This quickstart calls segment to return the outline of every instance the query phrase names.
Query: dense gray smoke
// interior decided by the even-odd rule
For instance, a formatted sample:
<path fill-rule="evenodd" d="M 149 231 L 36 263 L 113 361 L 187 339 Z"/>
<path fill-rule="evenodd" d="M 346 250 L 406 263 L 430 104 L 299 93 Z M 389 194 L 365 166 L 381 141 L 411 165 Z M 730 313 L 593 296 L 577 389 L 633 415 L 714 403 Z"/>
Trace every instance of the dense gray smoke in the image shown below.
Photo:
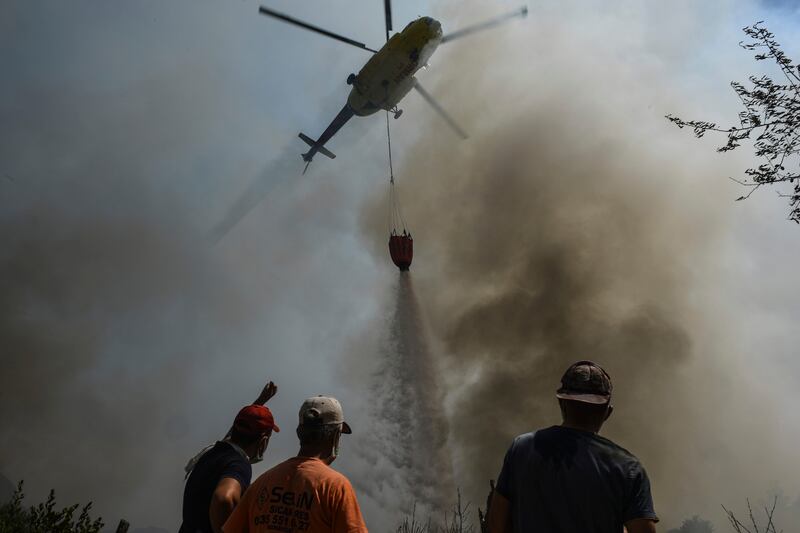
<path fill-rule="evenodd" d="M 67 5 L 13 1 L 0 6 L 3 82 L 0 86 L 0 243 L 0 474 L 14 482 L 25 479 L 26 502 L 39 502 L 54 487 L 59 504 L 94 502 L 94 509 L 109 525 L 124 517 L 136 529 L 150 524 L 174 531 L 180 522 L 184 464 L 198 449 L 224 434 L 238 408 L 254 398 L 267 379 L 274 379 L 282 390 L 270 403 L 286 431 L 272 441 L 266 462 L 254 469 L 255 474 L 298 451 L 292 429 L 301 400 L 319 392 L 340 396 L 350 412 L 353 404 L 332 376 L 343 340 L 361 316 L 352 312 L 353 296 L 371 283 L 371 261 L 352 237 L 358 180 L 326 173 L 317 160 L 301 180 L 303 144 L 296 137 L 296 128 L 321 126 L 346 98 L 345 74 L 318 94 L 281 93 L 293 82 L 275 83 L 283 53 L 262 53 L 282 40 L 264 27 L 255 5 L 184 2 L 172 6 L 127 4 L 118 9 L 80 1 Z M 344 146 L 357 145 L 362 130 L 356 122 L 336 139 Z M 211 230 L 227 235 L 212 247 Z M 337 70 L 337 59 L 325 58 L 325 66 Z M 282 155 L 290 144 L 291 163 Z"/>
<path fill-rule="evenodd" d="M 455 477 L 473 503 L 483 503 L 490 478 L 497 477 L 505 450 L 515 435 L 560 422 L 554 393 L 564 369 L 577 359 L 592 359 L 604 365 L 614 379 L 616 412 L 603 432 L 641 458 L 652 478 L 657 509 L 669 525 L 695 511 L 717 518 L 719 503 L 765 492 L 782 474 L 781 460 L 760 468 L 742 463 L 738 457 L 790 453 L 786 445 L 741 437 L 747 433 L 766 434 L 776 431 L 775 420 L 762 413 L 757 420 L 736 418 L 759 393 L 742 394 L 754 385 L 741 378 L 735 349 L 721 335 L 724 311 L 703 295 L 720 267 L 715 253 L 724 228 L 723 202 L 710 202 L 704 191 L 720 184 L 713 179 L 726 171 L 716 163 L 698 160 L 687 166 L 662 117 L 661 109 L 672 100 L 657 75 L 648 80 L 631 73 L 616 42 L 591 41 L 604 31 L 599 27 L 581 34 L 566 21 L 567 15 L 541 12 L 523 34 L 508 30 L 517 40 L 487 34 L 439 59 L 446 73 L 433 88 L 470 131 L 471 138 L 461 145 L 436 117 L 424 120 L 420 129 L 428 133 L 398 165 L 399 184 L 414 197 L 405 210 L 416 239 L 415 275 L 432 332 L 443 346 L 443 358 Z M 375 202 L 364 219 L 370 228 L 379 226 L 381 210 Z M 590 65 L 583 54 L 591 48 L 593 57 Z M 501 66 L 490 60 L 503 55 Z"/>
<path fill-rule="evenodd" d="M 13 494 L 16 487 L 12 482 L 0 474 L 0 506 L 11 500 Z"/>
<path fill-rule="evenodd" d="M 273 200 L 278 196 L 286 194 L 286 189 L 279 186 L 288 184 L 292 178 L 297 178 L 300 174 L 298 167 L 296 149 L 287 147 L 275 160 L 265 166 L 259 175 L 255 177 L 234 203 L 227 209 L 222 219 L 209 231 L 209 240 L 215 244 L 226 237 L 251 212 L 263 202 L 270 195 Z"/>
<path fill-rule="evenodd" d="M 92 96 L 47 92 L 19 97 L 20 112 L 4 114 L 16 134 L 0 147 L 3 161 L 14 161 L 14 182 L 3 186 L 0 232 L 0 360 L 0 471 L 15 482 L 23 477 L 31 504 L 52 487 L 63 505 L 94 500 L 109 524 L 123 516 L 163 521 L 165 515 L 175 513 L 175 504 L 139 515 L 137 508 L 147 508 L 147 487 L 159 471 L 171 472 L 186 454 L 184 439 L 193 432 L 186 418 L 187 396 L 198 396 L 196 368 L 213 368 L 230 331 L 247 332 L 236 317 L 252 308 L 224 274 L 225 269 L 201 243 L 191 213 L 196 206 L 170 191 L 176 176 L 151 171 L 199 138 L 180 138 L 185 122 L 194 120 L 192 106 L 171 105 L 180 89 L 144 85 Z M 180 478 L 169 475 L 172 485 L 161 484 L 173 502 L 179 498 Z M 37 120 L 46 120 L 49 127 L 39 128 Z M 163 120 L 154 128 L 153 115 Z"/>
<path fill-rule="evenodd" d="M 0 202 L 0 313 L 0 473 L 13 482 L 25 479 L 26 502 L 40 502 L 53 487 L 59 504 L 95 502 L 94 510 L 110 525 L 125 517 L 135 528 L 150 525 L 176 530 L 180 519 L 184 464 L 199 448 L 223 435 L 239 407 L 252 400 L 269 378 L 278 382 L 282 392 L 270 403 L 287 431 L 274 439 L 262 469 L 297 452 L 292 428 L 300 401 L 314 393 L 342 394 L 332 382 L 329 364 L 341 351 L 339 338 L 351 327 L 348 319 L 331 320 L 354 292 L 353 277 L 340 276 L 332 287 L 324 276 L 332 268 L 359 260 L 346 246 L 332 251 L 325 246 L 349 223 L 340 207 L 352 196 L 342 181 L 290 180 L 303 169 L 299 153 L 294 153 L 295 172 L 287 176 L 256 171 L 265 164 L 260 146 L 255 160 L 242 153 L 229 163 L 220 155 L 221 119 L 211 102 L 220 100 L 215 80 L 198 73 L 190 80 L 182 73 L 96 92 L 40 90 L 4 100 L 3 124 L 15 133 L 0 144 L 0 158 L 5 164 Z M 241 213 L 251 213 L 213 247 L 208 231 L 229 212 Z M 236 198 L 256 187 L 269 199 L 237 212 Z M 266 170 L 285 164 L 281 157 Z"/>
<path fill-rule="evenodd" d="M 699 83 L 680 79 L 696 60 L 704 72 L 718 61 L 719 26 L 733 28 L 723 49 L 736 48 L 738 22 L 720 19 L 732 2 L 564 2 L 531 4 L 529 19 L 443 45 L 419 79 L 471 135 L 462 143 L 414 92 L 403 101 L 403 118 L 391 121 L 398 187 L 417 251 L 411 277 L 398 276 L 387 256 L 384 117 L 354 118 L 329 144 L 338 159 L 317 158 L 303 177 L 297 131 L 319 134 L 347 97 L 346 75 L 364 63 L 363 51 L 264 21 L 254 3 L 180 2 L 174 4 L 7 2 L 0 9 L 3 79 L 0 90 L 0 473 L 14 483 L 24 477 L 30 502 L 42 498 L 52 486 L 63 505 L 93 500 L 105 520 L 178 529 L 185 460 L 229 428 L 232 415 L 271 378 L 281 387 L 271 406 L 281 427 L 255 475 L 298 451 L 293 429 L 299 404 L 313 394 L 337 395 L 354 427 L 335 466 L 355 484 L 371 530 L 387 530 L 412 503 L 436 509 L 459 485 L 473 506 L 480 504 L 513 435 L 559 421 L 553 393 L 562 369 L 579 357 L 599 360 L 614 377 L 616 411 L 604 433 L 639 456 L 651 474 L 657 507 L 668 527 L 697 512 L 721 525 L 719 503 L 731 505 L 782 487 L 790 502 L 797 491 L 796 428 L 771 417 L 780 391 L 796 390 L 796 376 L 760 384 L 751 375 L 762 353 L 746 358 L 739 347 L 754 301 L 766 302 L 759 321 L 782 333 L 795 327 L 787 311 L 774 321 L 772 301 L 784 300 L 795 271 L 776 277 L 772 294 L 731 283 L 731 257 L 756 270 L 754 255 L 791 265 L 792 246 L 776 255 L 768 223 L 758 251 L 723 255 L 731 206 L 719 183 L 742 172 L 735 155 L 722 161 L 661 118 L 669 112 L 692 117 L 727 104 L 697 97 Z M 432 12 L 449 31 L 497 14 L 504 6 L 457 4 L 449 13 Z M 381 6 L 369 13 L 350 0 L 352 16 L 330 28 L 367 40 Z M 322 2 L 286 7 L 287 12 L 321 24 L 334 11 Z M 397 24 L 429 10 L 425 4 L 397 6 Z M 796 367 L 791 340 L 783 342 L 790 370 Z"/>
<path fill-rule="evenodd" d="M 440 167 L 428 156 L 425 167 L 410 168 L 406 185 L 438 198 L 445 208 L 429 212 L 412 209 L 419 246 L 436 251 L 417 258 L 417 266 L 431 260 L 440 260 L 447 279 L 423 278 L 434 331 L 440 332 L 447 356 L 448 384 L 453 387 L 451 424 L 457 475 L 474 501 L 481 501 L 490 478 L 496 477 L 505 448 L 515 434 L 557 421 L 553 395 L 561 373 L 575 359 L 590 358 L 603 363 L 617 382 L 615 432 L 626 436 L 622 444 L 650 460 L 651 473 L 660 480 L 662 464 L 653 464 L 656 454 L 642 448 L 646 442 L 668 442 L 675 434 L 675 413 L 689 413 L 690 405 L 679 373 L 690 357 L 691 343 L 678 315 L 685 287 L 670 261 L 677 247 L 682 258 L 698 245 L 690 235 L 673 236 L 675 222 L 657 214 L 660 203 L 605 153 L 623 149 L 614 145 L 578 147 L 567 141 L 572 131 L 559 124 L 564 116 L 553 117 L 545 110 L 539 110 L 492 133 L 499 140 L 479 139 L 482 154 Z M 446 182 L 448 194 L 439 195 L 420 178 L 433 175 L 438 189 Z M 434 152 L 445 147 L 430 144 L 417 149 Z"/>

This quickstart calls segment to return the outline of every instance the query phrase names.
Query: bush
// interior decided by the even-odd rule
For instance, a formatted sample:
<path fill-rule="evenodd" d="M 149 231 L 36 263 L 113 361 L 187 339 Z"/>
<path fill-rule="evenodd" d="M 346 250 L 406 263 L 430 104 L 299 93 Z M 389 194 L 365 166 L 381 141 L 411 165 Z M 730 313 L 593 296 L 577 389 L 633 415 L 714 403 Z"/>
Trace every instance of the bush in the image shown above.
<path fill-rule="evenodd" d="M 714 530 L 711 522 L 702 519 L 696 515 L 691 518 L 683 520 L 681 527 L 669 530 L 668 533 L 713 533 Z"/>
<path fill-rule="evenodd" d="M 79 507 L 79 503 L 56 511 L 55 492 L 51 490 L 46 501 L 28 508 L 23 506 L 24 493 L 22 480 L 20 481 L 13 495 L 11 501 L 0 507 L 0 533 L 99 533 L 104 524 L 100 518 L 92 520 L 89 514 L 92 504 L 88 503 L 81 508 L 79 515 L 75 519 L 75 514 Z"/>

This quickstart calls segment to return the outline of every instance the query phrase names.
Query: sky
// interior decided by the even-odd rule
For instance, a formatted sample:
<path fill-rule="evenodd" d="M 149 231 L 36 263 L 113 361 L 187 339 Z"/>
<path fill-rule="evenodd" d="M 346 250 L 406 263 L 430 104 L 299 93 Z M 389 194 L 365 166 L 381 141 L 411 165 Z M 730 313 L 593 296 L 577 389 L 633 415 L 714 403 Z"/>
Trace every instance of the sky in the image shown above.
<path fill-rule="evenodd" d="M 280 388 L 271 405 L 281 426 L 256 474 L 295 452 L 294 417 L 303 398 L 320 393 L 339 396 L 355 430 L 335 466 L 353 479 L 372 529 L 392 529 L 401 508 L 389 505 L 364 450 L 374 415 L 371 407 L 399 278 L 385 250 L 387 175 L 383 116 L 350 122 L 329 144 L 338 159 L 317 158 L 302 178 L 298 131 L 316 137 L 341 107 L 349 89 L 344 80 L 367 60 L 364 52 L 257 15 L 257 2 L 5 2 L 0 5 L 0 175 L 1 284 L 0 473 L 12 480 L 25 479 L 33 500 L 54 487 L 64 503 L 91 500 L 109 524 L 124 516 L 135 525 L 175 529 L 179 522 L 183 464 L 195 451 L 224 433 L 234 413 L 271 378 Z M 416 241 L 415 292 L 441 376 L 454 480 L 477 502 L 484 478 L 495 475 L 509 437 L 555 419 L 556 411 L 541 393 L 574 353 L 599 345 L 622 392 L 608 435 L 637 453 L 649 469 L 665 527 L 697 512 L 721 523 L 720 503 L 733 508 L 777 490 L 793 502 L 800 494 L 790 445 L 800 433 L 794 410 L 800 376 L 793 339 L 800 310 L 796 280 L 796 227 L 786 221 L 786 202 L 767 189 L 738 204 L 739 187 L 729 180 L 753 163 L 747 150 L 717 155 L 721 139 L 697 140 L 662 119 L 668 112 L 729 124 L 739 109 L 728 83 L 764 68 L 738 47 L 742 26 L 764 19 L 791 57 L 800 55 L 799 12 L 788 1 L 618 2 L 544 2 L 529 5 L 529 19 L 443 47 L 418 77 L 472 136 L 462 144 L 414 94 L 405 99 L 403 118 L 392 122 L 398 188 Z M 271 7 L 377 46 L 384 35 L 379 2 L 270 2 Z M 462 7 L 455 2 L 396 2 L 395 26 L 427 13 L 442 21 L 445 32 L 518 7 L 502 0 Z M 554 323 L 591 331 L 559 336 L 530 333 L 544 309 L 556 309 Z M 504 422 L 475 438 L 459 422 L 465 409 Z M 233 213 L 242 219 L 220 239 L 214 230 Z M 506 415 L 517 398 L 528 398 L 523 417 Z M 651 344 L 614 344 L 621 331 Z M 649 309 L 647 328 L 635 330 L 639 309 Z M 531 378 L 510 388 L 510 372 Z M 581 306 L 555 306 L 571 294 Z M 628 354 L 642 350 L 664 355 L 659 359 Z M 570 274 L 553 279 L 548 265 Z"/>

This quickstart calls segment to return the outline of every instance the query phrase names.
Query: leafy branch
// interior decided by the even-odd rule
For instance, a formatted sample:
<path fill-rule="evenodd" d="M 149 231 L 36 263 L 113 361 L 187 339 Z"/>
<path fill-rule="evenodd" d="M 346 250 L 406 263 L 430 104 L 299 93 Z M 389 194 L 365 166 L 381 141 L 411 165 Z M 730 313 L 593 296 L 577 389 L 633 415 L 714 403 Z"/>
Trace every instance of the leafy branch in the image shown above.
<path fill-rule="evenodd" d="M 720 127 L 715 123 L 699 120 L 686 120 L 671 114 L 665 117 L 680 128 L 690 127 L 697 138 L 703 137 L 707 132 L 722 133 L 727 136 L 727 142 L 718 148 L 717 152 L 727 152 L 738 148 L 743 141 L 752 141 L 755 156 L 762 159 L 763 163 L 745 171 L 746 178 L 736 182 L 751 189 L 748 194 L 738 197 L 737 201 L 749 198 L 752 193 L 762 186 L 789 183 L 793 185 L 793 194 L 779 193 L 779 196 L 788 198 L 790 207 L 789 219 L 800 225 L 800 140 L 800 65 L 795 65 L 783 51 L 772 33 L 762 26 L 763 21 L 742 29 L 751 40 L 739 43 L 745 50 L 756 51 L 754 57 L 757 61 L 770 60 L 776 64 L 785 81 L 777 82 L 768 76 L 750 76 L 748 85 L 734 81 L 730 85 L 741 101 L 744 109 L 738 113 L 738 126 Z"/>
<path fill-rule="evenodd" d="M 4 505 L 0 506 L 0 533 L 99 533 L 104 524 L 100 518 L 92 520 L 90 513 L 92 506 L 91 502 L 82 507 L 77 504 L 60 509 L 56 509 L 55 493 L 51 490 L 46 501 L 28 508 L 23 506 L 24 493 L 22 480 L 20 481 L 11 500 Z M 79 506 L 81 510 L 76 519 L 75 514 Z"/>

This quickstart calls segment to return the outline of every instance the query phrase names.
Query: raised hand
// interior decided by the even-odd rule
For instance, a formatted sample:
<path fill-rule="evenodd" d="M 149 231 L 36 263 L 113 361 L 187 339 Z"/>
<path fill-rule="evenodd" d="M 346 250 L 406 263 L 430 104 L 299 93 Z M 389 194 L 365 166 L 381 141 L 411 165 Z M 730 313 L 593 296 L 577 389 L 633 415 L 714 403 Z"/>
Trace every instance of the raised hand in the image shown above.
<path fill-rule="evenodd" d="M 269 381 L 264 387 L 258 397 L 253 403 L 256 405 L 263 405 L 267 403 L 277 392 L 278 388 L 273 382 L 274 381 Z"/>

